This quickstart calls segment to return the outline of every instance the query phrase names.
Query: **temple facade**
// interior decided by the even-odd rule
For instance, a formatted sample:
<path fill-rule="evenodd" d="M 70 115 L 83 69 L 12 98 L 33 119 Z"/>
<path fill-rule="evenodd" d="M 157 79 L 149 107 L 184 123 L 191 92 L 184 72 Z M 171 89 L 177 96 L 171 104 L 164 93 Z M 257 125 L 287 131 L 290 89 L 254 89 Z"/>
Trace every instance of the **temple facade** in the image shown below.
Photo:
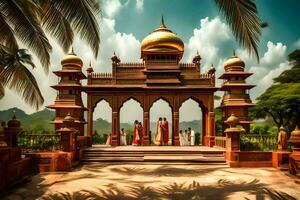
<path fill-rule="evenodd" d="M 92 137 L 93 131 L 93 112 L 99 101 L 106 100 L 112 109 L 112 146 L 120 145 L 120 109 L 127 100 L 134 99 L 139 103 L 143 110 L 143 141 L 142 145 L 150 145 L 150 109 L 155 102 L 161 99 L 165 100 L 171 108 L 172 112 L 172 145 L 179 145 L 179 110 L 181 106 L 186 100 L 191 99 L 197 102 L 202 111 L 199 115 L 202 115 L 202 144 L 208 146 L 213 146 L 215 133 L 214 98 L 214 93 L 219 89 L 215 84 L 215 70 L 213 67 L 204 72 L 201 68 L 201 57 L 195 49 L 195 55 L 189 63 L 182 63 L 181 59 L 184 53 L 184 44 L 178 35 L 173 32 L 167 27 L 162 19 L 160 26 L 144 38 L 141 44 L 141 62 L 137 63 L 123 63 L 119 57 L 114 53 L 111 58 L 112 64 L 112 73 L 107 73 L 95 72 L 91 64 L 87 69 L 87 77 L 82 72 L 82 61 L 73 52 L 66 56 L 61 62 L 62 66 L 62 70 L 54 72 L 60 79 L 59 85 L 51 86 L 59 92 L 54 104 L 47 107 L 56 109 L 56 117 L 53 122 L 56 130 L 60 129 L 64 117 L 68 114 L 74 118 L 77 124 L 75 128 L 82 134 L 84 134 L 84 111 L 88 110 L 87 125 L 87 135 Z M 238 57 L 232 57 L 225 64 L 225 72 L 220 78 L 226 80 L 221 88 L 225 93 L 222 103 L 223 119 L 227 119 L 232 112 L 241 119 L 241 124 L 247 129 L 249 124 L 247 108 L 253 105 L 247 92 L 252 86 L 245 83 L 245 79 L 252 74 L 244 72 L 244 64 Z M 82 102 L 81 95 L 82 90 L 87 93 L 87 108 L 85 108 Z M 87 84 L 82 86 L 81 80 L 87 78 Z"/>

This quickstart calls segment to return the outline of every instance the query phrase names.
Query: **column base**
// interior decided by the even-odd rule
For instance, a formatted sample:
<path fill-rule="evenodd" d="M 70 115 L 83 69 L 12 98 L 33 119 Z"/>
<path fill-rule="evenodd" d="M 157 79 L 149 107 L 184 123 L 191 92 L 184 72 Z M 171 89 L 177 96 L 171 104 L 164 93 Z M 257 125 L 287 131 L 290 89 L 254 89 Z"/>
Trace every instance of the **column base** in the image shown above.
<path fill-rule="evenodd" d="M 142 145 L 145 146 L 150 146 L 150 142 L 148 137 L 144 137 L 143 140 Z"/>
<path fill-rule="evenodd" d="M 180 144 L 179 137 L 177 136 L 175 136 L 173 142 L 173 146 L 180 146 Z"/>
<path fill-rule="evenodd" d="M 118 140 L 117 136 L 112 136 L 111 146 L 118 146 Z"/>
<path fill-rule="evenodd" d="M 289 162 L 289 157 L 291 153 L 292 152 L 284 151 L 276 151 L 272 152 L 272 166 L 276 168 L 277 168 L 281 167 L 281 165 L 286 164 L 290 163 Z"/>
<path fill-rule="evenodd" d="M 209 147 L 213 147 L 215 144 L 215 136 L 205 136 L 204 139 L 204 145 Z"/>

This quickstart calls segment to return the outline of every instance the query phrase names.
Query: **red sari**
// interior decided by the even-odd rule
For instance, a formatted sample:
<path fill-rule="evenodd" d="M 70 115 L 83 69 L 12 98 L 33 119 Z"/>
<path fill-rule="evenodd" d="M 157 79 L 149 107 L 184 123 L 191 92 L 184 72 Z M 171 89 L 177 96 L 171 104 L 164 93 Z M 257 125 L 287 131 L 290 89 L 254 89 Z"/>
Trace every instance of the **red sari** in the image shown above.
<path fill-rule="evenodd" d="M 133 140 L 132 145 L 137 146 L 140 142 L 140 140 L 138 128 L 138 124 L 135 124 L 133 130 L 134 128 L 133 135 Z"/>
<path fill-rule="evenodd" d="M 141 125 L 138 126 L 138 131 L 139 137 L 140 139 L 138 144 L 141 145 L 142 145 L 143 131 L 143 126 Z"/>
<path fill-rule="evenodd" d="M 169 130 L 168 121 L 164 121 L 163 126 L 163 142 L 166 146 L 168 144 L 169 138 Z"/>

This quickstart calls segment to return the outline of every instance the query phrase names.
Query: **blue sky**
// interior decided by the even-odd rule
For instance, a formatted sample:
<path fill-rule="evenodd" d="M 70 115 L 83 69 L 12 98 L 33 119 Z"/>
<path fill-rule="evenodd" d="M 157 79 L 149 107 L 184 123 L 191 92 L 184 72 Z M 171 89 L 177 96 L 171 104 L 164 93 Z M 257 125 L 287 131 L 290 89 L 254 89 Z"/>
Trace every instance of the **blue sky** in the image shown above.
<path fill-rule="evenodd" d="M 123 0 L 122 2 L 124 6 L 116 16 L 116 31 L 128 33 L 134 33 L 137 39 L 142 40 L 148 33 L 152 31 L 152 28 L 157 26 L 162 15 L 164 15 L 166 23 L 173 31 L 180 35 L 185 42 L 192 36 L 193 29 L 199 25 L 199 19 L 207 17 L 212 18 L 219 16 L 224 21 L 223 17 L 220 13 L 214 1 L 215 0 L 144 0 L 144 8 L 142 12 L 138 12 L 135 8 L 136 1 L 131 1 Z M 262 40 L 261 42 L 260 49 L 262 53 L 266 50 L 266 45 L 269 40 L 276 42 L 283 42 L 288 46 L 288 50 L 293 50 L 293 43 L 300 37 L 300 11 L 300 0 L 260 0 L 256 2 L 261 20 L 269 22 L 269 27 L 263 30 Z"/>
<path fill-rule="evenodd" d="M 258 85 L 250 92 L 253 101 L 273 83 L 273 78 L 277 77 L 281 72 L 291 67 L 286 59 L 289 52 L 300 47 L 300 0 L 256 0 L 257 5 L 261 19 L 269 23 L 269 27 L 263 29 L 260 46 L 260 64 L 254 58 L 249 56 L 245 50 L 237 44 L 226 22 L 216 6 L 213 0 L 101 0 L 101 14 L 97 17 L 100 27 L 101 38 L 100 55 L 95 59 L 90 49 L 84 42 L 77 38 L 73 44 L 75 52 L 84 62 L 84 72 L 91 60 L 95 72 L 111 72 L 111 56 L 115 50 L 122 62 L 140 62 L 140 43 L 145 36 L 159 26 L 162 14 L 164 16 L 166 25 L 180 36 L 185 44 L 185 51 L 182 62 L 190 62 L 198 49 L 202 58 L 201 63 L 201 71 L 205 72 L 211 64 L 215 65 L 217 77 L 224 72 L 223 63 L 232 55 L 233 49 L 246 62 L 246 70 L 255 74 L 248 79 L 249 83 Z M 57 77 L 51 73 L 45 74 L 41 67 L 32 70 L 38 82 L 45 100 L 45 105 L 52 104 L 56 95 L 56 91 L 48 87 L 57 83 Z M 13 92 L 7 90 L 6 95 L 0 102 L 0 111 L 13 107 L 18 107 L 29 113 L 36 111 L 23 102 L 21 98 Z M 54 40 L 49 39 L 54 49 L 51 59 L 51 70 L 57 70 L 61 68 L 60 61 L 65 54 Z M 181 115 L 182 121 L 198 119 L 200 113 L 194 112 L 195 108 L 192 101 L 184 106 L 185 114 Z M 142 111 L 133 112 L 135 107 L 133 102 L 129 102 L 124 109 L 124 113 L 129 113 L 122 119 L 131 121 L 142 116 Z M 110 109 L 102 103 L 96 107 L 95 118 L 101 117 L 110 121 L 111 117 Z M 161 103 L 154 109 L 158 112 L 157 116 L 170 116 L 169 109 Z M 35 64 L 40 67 L 39 62 L 35 58 Z M 221 85 L 221 81 L 217 81 L 217 86 Z M 219 106 L 219 102 L 215 102 L 215 107 Z M 217 95 L 223 95 L 220 91 Z"/>

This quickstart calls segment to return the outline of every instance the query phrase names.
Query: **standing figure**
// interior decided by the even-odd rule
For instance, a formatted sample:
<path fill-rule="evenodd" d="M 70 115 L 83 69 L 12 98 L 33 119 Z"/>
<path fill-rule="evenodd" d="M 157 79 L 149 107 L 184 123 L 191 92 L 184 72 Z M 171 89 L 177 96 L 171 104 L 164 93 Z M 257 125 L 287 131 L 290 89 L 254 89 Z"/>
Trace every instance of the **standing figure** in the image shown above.
<path fill-rule="evenodd" d="M 132 144 L 133 146 L 137 146 L 139 144 L 140 136 L 139 138 L 138 126 L 138 122 L 139 121 L 135 120 L 133 128 L 133 140 Z"/>
<path fill-rule="evenodd" d="M 126 137 L 126 133 L 124 129 L 125 128 L 122 128 L 120 134 L 120 145 L 127 145 Z"/>
<path fill-rule="evenodd" d="M 187 132 L 188 134 L 188 144 L 186 145 L 190 146 L 191 144 L 191 128 L 189 127 Z"/>
<path fill-rule="evenodd" d="M 155 144 L 158 145 L 162 145 L 163 141 L 163 135 L 162 118 L 158 118 L 160 119 L 157 121 L 156 131 L 155 138 Z"/>
<path fill-rule="evenodd" d="M 287 133 L 286 133 L 284 128 L 283 127 L 282 125 L 280 128 L 280 130 L 278 134 L 278 150 L 287 150 L 287 142 L 288 138 L 287 137 Z"/>
<path fill-rule="evenodd" d="M 191 135 L 190 136 L 191 140 L 190 138 L 191 144 L 191 146 L 194 146 L 195 144 L 195 131 L 190 128 L 189 127 Z"/>
<path fill-rule="evenodd" d="M 139 145 L 142 145 L 143 135 L 143 127 L 141 122 L 139 122 L 138 127 L 138 131 L 140 140 L 139 141 Z"/>
<path fill-rule="evenodd" d="M 188 133 L 186 129 L 184 132 L 184 146 L 188 146 L 188 142 L 189 144 L 188 139 Z"/>
<path fill-rule="evenodd" d="M 184 137 L 181 129 L 179 132 L 179 138 L 180 146 L 183 146 L 184 144 Z"/>
<path fill-rule="evenodd" d="M 166 118 L 164 118 L 163 127 L 163 142 L 166 147 L 168 145 L 169 137 L 169 127 L 168 122 Z"/>
<path fill-rule="evenodd" d="M 110 132 L 107 136 L 106 145 L 111 145 L 111 141 L 112 139 L 111 134 Z"/>

